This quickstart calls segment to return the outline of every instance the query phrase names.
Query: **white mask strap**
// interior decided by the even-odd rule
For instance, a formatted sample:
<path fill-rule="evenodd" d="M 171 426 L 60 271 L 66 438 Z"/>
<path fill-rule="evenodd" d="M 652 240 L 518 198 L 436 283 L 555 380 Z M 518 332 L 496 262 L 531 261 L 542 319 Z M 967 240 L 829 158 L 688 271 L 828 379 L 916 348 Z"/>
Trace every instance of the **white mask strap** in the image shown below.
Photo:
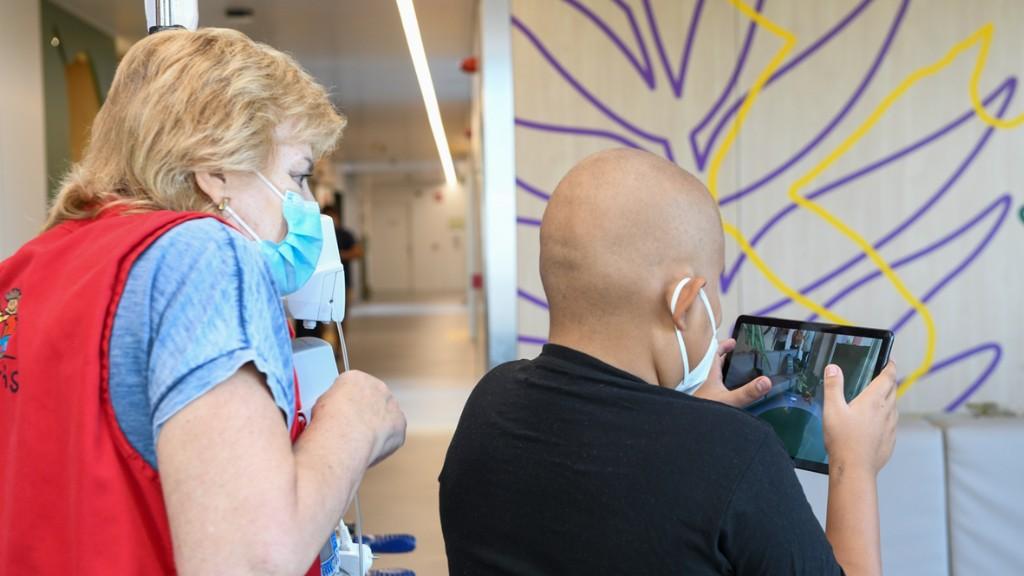
<path fill-rule="evenodd" d="M 711 323 L 712 333 L 712 341 L 717 334 L 717 323 L 705 291 L 701 288 L 698 293 L 706 309 Z M 674 321 L 677 302 L 682 290 L 691 279 L 689 278 L 683 278 L 677 285 L 673 293 L 672 297 L 670 310 Z M 683 352 L 682 357 L 684 368 L 684 377 L 690 373 L 687 354 Z M 676 334 L 680 345 L 684 351 L 685 347 L 681 332 L 677 327 Z"/>
<path fill-rule="evenodd" d="M 219 208 L 225 212 L 242 227 L 245 232 L 255 241 L 260 241 L 261 239 L 251 227 L 231 208 L 229 204 L 225 200 Z M 283 201 L 285 198 L 273 183 L 259 171 L 255 171 L 254 174 Z"/>
<path fill-rule="evenodd" d="M 704 290 L 702 288 L 699 292 L 699 295 L 708 313 L 711 324 L 713 335 L 717 334 L 717 323 L 708 299 Z"/>
<path fill-rule="evenodd" d="M 670 311 L 673 317 L 673 324 L 675 321 L 675 315 L 677 302 L 683 288 L 691 279 L 689 278 L 683 278 L 677 285 L 672 295 L 671 302 Z M 684 377 L 690 373 L 688 362 L 687 354 L 683 352 L 682 357 L 684 368 Z M 681 348 L 685 351 L 685 345 L 677 326 L 675 331 Z"/>
<path fill-rule="evenodd" d="M 283 201 L 285 200 L 285 196 L 279 190 L 268 178 L 258 171 L 254 172 L 260 180 L 268 187 Z"/>
<path fill-rule="evenodd" d="M 220 210 L 227 213 L 234 221 L 238 223 L 249 236 L 255 241 L 260 241 L 260 238 L 252 228 L 231 208 L 226 199 L 221 203 Z"/>

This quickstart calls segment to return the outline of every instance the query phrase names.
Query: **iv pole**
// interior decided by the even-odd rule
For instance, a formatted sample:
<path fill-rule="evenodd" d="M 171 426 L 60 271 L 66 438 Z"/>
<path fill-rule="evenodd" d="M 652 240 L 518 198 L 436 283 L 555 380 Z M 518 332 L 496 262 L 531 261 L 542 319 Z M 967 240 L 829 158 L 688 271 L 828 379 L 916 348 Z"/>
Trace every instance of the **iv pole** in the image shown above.
<path fill-rule="evenodd" d="M 195 29 L 196 25 L 197 7 L 198 0 L 146 0 L 147 19 L 149 23 L 148 33 L 152 34 L 166 29 Z"/>
<path fill-rule="evenodd" d="M 293 317 L 309 323 L 332 322 L 337 326 L 344 362 L 344 370 L 348 370 L 348 357 L 341 325 L 345 310 L 344 274 L 332 221 L 329 216 L 321 216 L 321 225 L 324 232 L 324 247 L 313 276 L 303 288 L 286 298 L 286 306 Z M 358 570 L 358 576 L 365 575 L 372 564 L 372 551 L 363 541 L 361 513 L 357 489 L 354 497 L 356 516 L 357 541 L 353 541 L 342 519 L 337 531 L 324 547 L 320 557 L 322 574 L 325 567 L 333 573 L 342 572 L 349 575 L 349 570 Z M 294 361 L 297 373 L 305 373 L 304 367 L 310 366 L 311 380 L 321 381 L 317 395 L 308 398 L 310 407 L 318 395 L 335 380 L 338 373 L 333 351 L 328 343 L 317 339 L 304 339 L 307 343 L 293 343 Z M 171 29 L 189 29 L 181 20 L 192 19 L 191 28 L 195 30 L 198 0 L 147 0 L 146 7 L 152 6 L 152 17 L 148 31 L 149 35 Z M 341 537 L 340 549 L 336 549 L 337 536 Z"/>
<path fill-rule="evenodd" d="M 149 28 L 148 32 L 151 34 L 163 30 L 171 28 L 182 28 L 182 26 L 173 24 L 173 10 L 171 4 L 171 0 L 156 0 L 154 5 L 155 25 Z"/>

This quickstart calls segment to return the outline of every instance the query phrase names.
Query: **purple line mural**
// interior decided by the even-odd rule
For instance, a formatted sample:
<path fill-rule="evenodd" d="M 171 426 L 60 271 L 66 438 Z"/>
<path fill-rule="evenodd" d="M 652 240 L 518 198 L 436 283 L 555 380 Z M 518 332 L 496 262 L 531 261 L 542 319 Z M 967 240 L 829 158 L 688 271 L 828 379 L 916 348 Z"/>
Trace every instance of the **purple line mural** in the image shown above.
<path fill-rule="evenodd" d="M 957 160 L 935 168 L 944 179 L 935 189 L 906 190 L 914 205 L 872 241 L 877 250 L 902 240 L 903 253 L 886 256 L 894 270 L 921 263 L 943 272 L 919 294 L 923 302 L 933 299 L 983 256 L 1008 219 L 1014 219 L 1012 194 L 992 189 L 990 204 L 940 235 L 923 236 L 920 223 L 954 191 L 991 142 L 995 131 L 976 118 L 964 94 L 964 112 L 901 147 L 855 167 L 805 194 L 810 199 L 866 193 L 865 179 L 905 162 L 931 147 L 954 141 L 964 147 Z M 604 121 L 598 126 L 572 125 L 559 118 L 515 118 L 518 134 L 556 135 L 606 147 L 621 146 L 645 149 L 695 169 L 704 176 L 710 159 L 743 102 L 755 72 L 750 63 L 757 35 L 765 33 L 748 20 L 737 21 L 737 54 L 722 85 L 685 134 L 661 133 L 630 120 L 629 110 L 618 109 L 587 84 L 530 23 L 513 14 L 511 21 L 514 38 L 528 47 L 581 102 Z M 610 44 L 614 58 L 621 57 L 635 76 L 638 93 L 668 92 L 671 102 L 684 103 L 695 50 L 700 35 L 712 33 L 707 0 L 691 0 L 688 20 L 660 18 L 652 0 L 609 0 L 612 8 L 594 9 L 598 2 L 564 0 L 561 5 Z M 779 181 L 787 183 L 797 176 L 794 167 L 810 155 L 825 150 L 825 140 L 849 129 L 852 112 L 874 106 L 865 97 L 879 80 L 879 72 L 889 58 L 911 6 L 911 0 L 861 0 L 815 38 L 802 38 L 797 51 L 768 79 L 762 94 L 785 89 L 787 77 L 822 55 L 824 49 L 870 15 L 874 24 L 883 13 L 887 21 L 877 45 L 864 45 L 864 68 L 843 70 L 857 80 L 848 94 L 827 117 L 810 119 L 809 135 L 795 150 L 733 190 L 722 190 L 720 205 L 741 204 Z M 863 270 L 866 256 L 844 243 L 836 264 L 827 262 L 799 290 L 829 308 L 851 297 L 883 278 L 878 269 Z M 1002 359 L 1002 343 L 984 341 L 936 361 L 928 376 L 976 358 L 988 359 L 981 372 L 943 407 L 950 412 L 963 405 L 996 371 Z M 747 234 L 756 248 L 785 226 L 800 210 L 788 201 Z M 1018 80 L 1011 75 L 982 97 L 989 110 L 1002 119 L 1015 99 Z M 727 263 L 720 282 L 723 294 L 735 289 L 742 274 L 758 274 L 742 254 Z M 551 192 L 519 175 L 516 187 L 535 201 L 547 202 Z M 546 311 L 547 305 L 542 296 L 520 287 L 518 294 L 523 304 Z M 791 304 L 789 298 L 784 298 L 745 312 L 766 315 Z M 945 253 L 954 247 L 963 246 L 967 236 L 977 239 L 966 255 L 956 260 Z M 892 319 L 892 329 L 899 333 L 916 314 L 911 309 Z M 535 230 L 541 223 L 534 215 L 519 215 L 518 225 Z M 544 344 L 543 334 L 521 334 L 518 341 L 525 344 Z M 667 37 L 683 38 L 680 52 L 670 53 Z M 749 0 L 749 4 L 761 12 L 772 0 Z"/>

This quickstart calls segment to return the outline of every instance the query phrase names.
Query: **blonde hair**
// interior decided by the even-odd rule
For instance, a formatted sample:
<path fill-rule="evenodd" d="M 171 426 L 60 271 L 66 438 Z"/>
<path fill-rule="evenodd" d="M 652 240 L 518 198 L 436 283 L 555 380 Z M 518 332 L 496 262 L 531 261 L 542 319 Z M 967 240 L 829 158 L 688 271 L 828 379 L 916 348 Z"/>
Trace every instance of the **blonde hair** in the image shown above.
<path fill-rule="evenodd" d="M 130 210 L 214 211 L 213 202 L 197 187 L 195 172 L 255 171 L 267 166 L 274 151 L 274 129 L 287 121 L 292 142 L 310 144 L 316 159 L 333 151 L 346 121 L 333 107 L 325 90 L 289 56 L 230 29 L 205 28 L 195 32 L 180 30 L 162 31 L 137 42 L 121 61 L 106 101 L 91 126 L 90 141 L 82 159 L 64 179 L 48 218 L 47 229 L 65 220 L 88 219 L 114 205 Z"/>

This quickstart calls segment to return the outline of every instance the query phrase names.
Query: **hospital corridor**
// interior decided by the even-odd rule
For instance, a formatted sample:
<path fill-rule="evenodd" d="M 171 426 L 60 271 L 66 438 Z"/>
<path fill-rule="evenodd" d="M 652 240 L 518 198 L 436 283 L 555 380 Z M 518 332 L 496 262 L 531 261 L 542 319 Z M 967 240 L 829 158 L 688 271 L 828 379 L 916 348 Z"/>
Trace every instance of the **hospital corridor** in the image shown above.
<path fill-rule="evenodd" d="M 369 470 L 360 493 L 365 530 L 377 533 L 410 533 L 416 536 L 417 549 L 407 556 L 383 556 L 379 562 L 382 567 L 406 567 L 422 574 L 444 574 L 447 568 L 437 508 L 428 504 L 437 502 L 440 467 L 463 406 L 483 367 L 484 357 L 480 341 L 474 343 L 469 336 L 469 310 L 457 295 L 416 298 L 407 295 L 404 300 L 368 303 L 354 306 L 350 314 L 347 336 L 352 367 L 377 375 L 388 382 L 406 415 L 408 426 L 405 446 L 391 458 Z"/>

